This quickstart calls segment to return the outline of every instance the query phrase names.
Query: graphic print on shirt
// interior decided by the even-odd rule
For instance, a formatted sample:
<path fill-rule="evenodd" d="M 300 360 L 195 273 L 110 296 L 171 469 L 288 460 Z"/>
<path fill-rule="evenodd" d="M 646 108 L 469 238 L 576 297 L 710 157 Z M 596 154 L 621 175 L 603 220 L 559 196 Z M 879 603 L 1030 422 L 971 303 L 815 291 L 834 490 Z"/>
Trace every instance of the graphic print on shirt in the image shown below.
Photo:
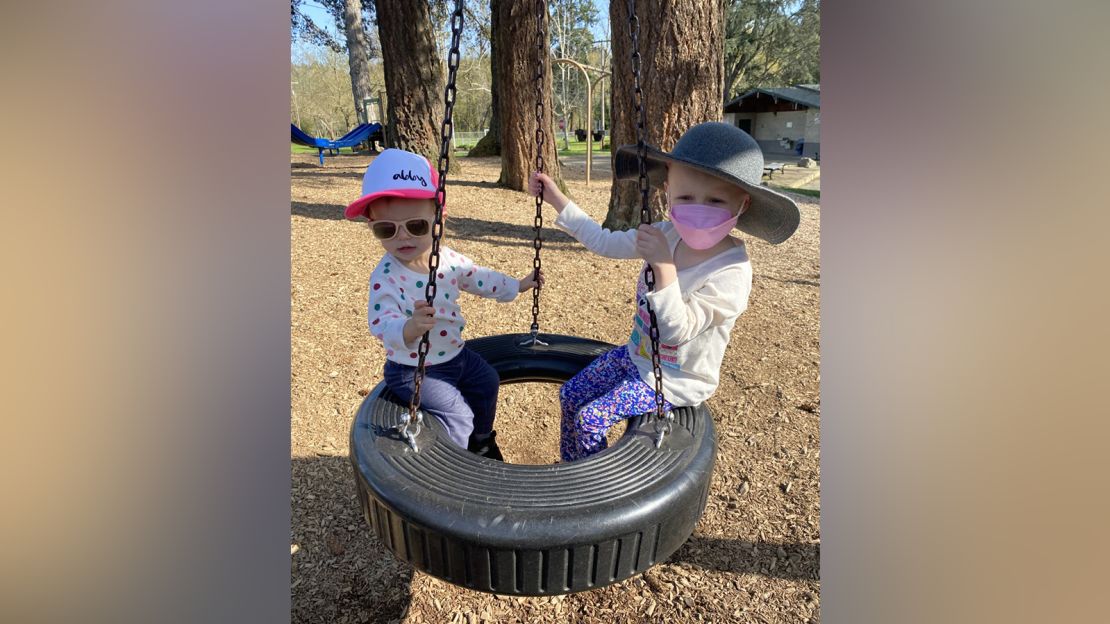
<path fill-rule="evenodd" d="M 648 302 L 646 298 L 647 288 L 641 271 L 641 276 L 637 284 L 637 312 L 630 340 L 633 344 L 637 345 L 637 352 L 641 357 L 651 360 L 650 317 L 647 306 Z M 660 364 L 673 369 L 680 369 L 677 359 L 677 346 L 670 345 L 660 342 L 659 346 Z"/>

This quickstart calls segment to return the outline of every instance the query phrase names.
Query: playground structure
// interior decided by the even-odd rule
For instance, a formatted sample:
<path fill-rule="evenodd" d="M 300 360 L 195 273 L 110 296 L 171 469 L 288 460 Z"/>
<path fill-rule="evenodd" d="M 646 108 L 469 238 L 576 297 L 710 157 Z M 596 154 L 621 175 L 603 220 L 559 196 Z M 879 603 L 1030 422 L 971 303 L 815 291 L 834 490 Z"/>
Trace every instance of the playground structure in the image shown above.
<path fill-rule="evenodd" d="M 561 63 L 571 65 L 581 71 L 585 79 L 586 91 L 586 125 L 588 129 L 586 136 L 587 146 L 586 169 L 586 185 L 589 186 L 591 179 L 593 143 L 595 136 L 592 126 L 592 96 L 593 90 L 605 77 L 611 77 L 611 71 L 588 66 L 568 58 L 553 59 L 553 63 Z M 597 72 L 599 76 L 591 83 L 589 71 Z"/>
<path fill-rule="evenodd" d="M 381 123 L 365 123 L 357 126 L 342 137 L 334 140 L 310 136 L 295 125 L 291 123 L 291 142 L 301 145 L 318 149 L 320 165 L 324 165 L 324 151 L 328 150 L 336 154 L 341 147 L 353 147 L 362 143 L 375 141 L 384 142 Z"/>

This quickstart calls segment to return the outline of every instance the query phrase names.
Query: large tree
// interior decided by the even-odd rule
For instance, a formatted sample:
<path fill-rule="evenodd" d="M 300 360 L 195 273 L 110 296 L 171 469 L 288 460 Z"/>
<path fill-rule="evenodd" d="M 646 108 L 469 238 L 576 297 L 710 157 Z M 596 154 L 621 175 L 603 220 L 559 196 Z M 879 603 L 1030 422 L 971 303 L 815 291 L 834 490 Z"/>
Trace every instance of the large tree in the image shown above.
<path fill-rule="evenodd" d="M 364 120 L 368 119 L 364 106 L 364 101 L 372 96 L 371 89 L 369 63 L 372 52 L 370 40 L 363 26 L 362 19 L 362 5 L 361 0 L 344 0 L 343 9 L 343 17 L 344 29 L 347 41 L 348 56 L 355 108 L 360 119 Z"/>
<path fill-rule="evenodd" d="M 492 156 L 501 154 L 500 131 L 499 66 L 500 58 L 500 43 L 498 39 L 500 28 L 500 0 L 490 0 L 489 27 L 484 33 L 490 44 L 490 62 L 491 112 L 487 133 L 473 148 L 467 156 Z"/>
<path fill-rule="evenodd" d="M 316 24 L 303 10 L 304 0 L 290 0 L 293 37 L 329 48 L 337 52 L 347 51 L 353 101 L 357 117 L 365 120 L 364 99 L 371 96 L 370 60 L 375 54 L 372 35 L 365 26 L 369 22 L 363 17 L 372 18 L 369 6 L 364 7 L 361 0 L 318 0 L 319 4 L 327 11 L 334 21 L 336 30 L 344 33 L 345 41 L 339 41 L 324 28 Z"/>
<path fill-rule="evenodd" d="M 443 115 L 445 82 L 443 65 L 436 49 L 436 34 L 433 28 L 429 3 L 425 1 L 414 2 L 410 0 L 375 0 L 379 35 L 382 52 L 388 104 L 387 108 L 386 145 L 425 155 L 434 165 L 437 161 L 440 149 L 440 131 Z"/>
<path fill-rule="evenodd" d="M 635 2 L 639 25 L 639 51 L 642 58 L 640 79 L 646 116 L 645 139 L 647 143 L 669 151 L 687 128 L 701 122 L 721 119 L 722 84 L 723 0 L 640 0 Z M 613 46 L 612 141 L 614 158 L 617 146 L 637 143 L 637 119 L 635 111 L 628 10 L 624 0 L 612 0 L 610 10 Z M 640 196 L 637 181 L 615 182 L 611 192 L 609 211 L 603 225 L 611 229 L 624 229 L 640 222 Z M 661 193 L 653 193 L 651 201 L 654 219 L 661 218 L 663 203 Z"/>
<path fill-rule="evenodd" d="M 539 28 L 537 20 L 541 15 L 546 27 L 548 20 L 545 3 L 505 1 L 498 5 L 498 30 L 494 35 L 498 41 L 498 68 L 500 116 L 501 162 L 502 169 L 499 184 L 517 190 L 526 190 L 531 172 L 535 169 L 537 92 L 536 88 L 537 56 L 536 39 Z M 541 42 L 539 63 L 542 68 L 541 93 L 543 108 L 542 127 L 546 137 L 542 150 L 545 172 L 561 184 L 554 138 L 552 132 L 551 60 L 547 40 Z"/>
<path fill-rule="evenodd" d="M 725 75 L 723 101 L 727 103 L 749 88 L 764 86 L 786 86 L 799 83 L 819 82 L 820 12 L 820 0 L 725 0 L 725 42 L 724 53 Z"/>

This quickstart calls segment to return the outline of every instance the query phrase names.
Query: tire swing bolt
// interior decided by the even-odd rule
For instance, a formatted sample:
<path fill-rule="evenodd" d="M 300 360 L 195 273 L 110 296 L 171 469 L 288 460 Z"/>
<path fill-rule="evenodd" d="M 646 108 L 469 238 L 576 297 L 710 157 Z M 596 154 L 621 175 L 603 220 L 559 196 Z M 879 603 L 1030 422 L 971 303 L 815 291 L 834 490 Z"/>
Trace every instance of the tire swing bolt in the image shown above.
<path fill-rule="evenodd" d="M 415 419 L 407 412 L 404 414 L 402 422 L 394 428 L 408 444 L 414 452 L 420 452 L 416 440 L 422 430 L 423 424 L 423 413 L 420 409 L 415 412 Z M 414 429 L 410 429 L 410 424 L 414 425 Z"/>

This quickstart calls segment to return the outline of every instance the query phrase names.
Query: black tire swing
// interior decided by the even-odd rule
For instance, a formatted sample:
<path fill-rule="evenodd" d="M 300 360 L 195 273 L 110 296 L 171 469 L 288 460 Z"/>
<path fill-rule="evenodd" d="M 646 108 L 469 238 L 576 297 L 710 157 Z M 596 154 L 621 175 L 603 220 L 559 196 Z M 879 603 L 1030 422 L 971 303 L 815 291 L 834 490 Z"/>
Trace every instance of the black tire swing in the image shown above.
<path fill-rule="evenodd" d="M 655 312 L 649 308 L 657 397 L 657 411 L 630 419 L 624 436 L 609 449 L 580 461 L 551 465 L 509 465 L 472 454 L 452 443 L 436 418 L 424 418 L 417 408 L 428 343 L 427 333 L 421 338 L 414 396 L 406 407 L 382 382 L 364 399 L 351 428 L 350 452 L 359 500 L 366 518 L 379 540 L 399 558 L 428 574 L 463 587 L 497 594 L 555 595 L 601 587 L 631 577 L 666 559 L 687 540 L 704 509 L 717 448 L 712 416 L 704 404 L 664 414 Z M 614 345 L 578 337 L 538 333 L 539 289 L 534 289 L 531 333 L 490 336 L 466 342 L 498 371 L 501 384 L 524 382 L 565 382 Z M 452 37 L 439 162 L 439 181 L 430 270 L 425 295 L 434 301 L 456 78 L 463 0 L 456 0 L 451 18 Z M 639 134 L 641 220 L 650 223 L 644 156 L 644 114 L 639 83 L 638 23 L 631 0 L 629 10 Z M 537 0 L 539 31 L 537 41 L 537 170 L 543 171 L 542 78 L 546 36 L 546 3 Z M 542 193 L 537 203 L 534 269 L 540 270 Z M 655 287 L 650 265 L 646 277 L 649 288 Z"/>

